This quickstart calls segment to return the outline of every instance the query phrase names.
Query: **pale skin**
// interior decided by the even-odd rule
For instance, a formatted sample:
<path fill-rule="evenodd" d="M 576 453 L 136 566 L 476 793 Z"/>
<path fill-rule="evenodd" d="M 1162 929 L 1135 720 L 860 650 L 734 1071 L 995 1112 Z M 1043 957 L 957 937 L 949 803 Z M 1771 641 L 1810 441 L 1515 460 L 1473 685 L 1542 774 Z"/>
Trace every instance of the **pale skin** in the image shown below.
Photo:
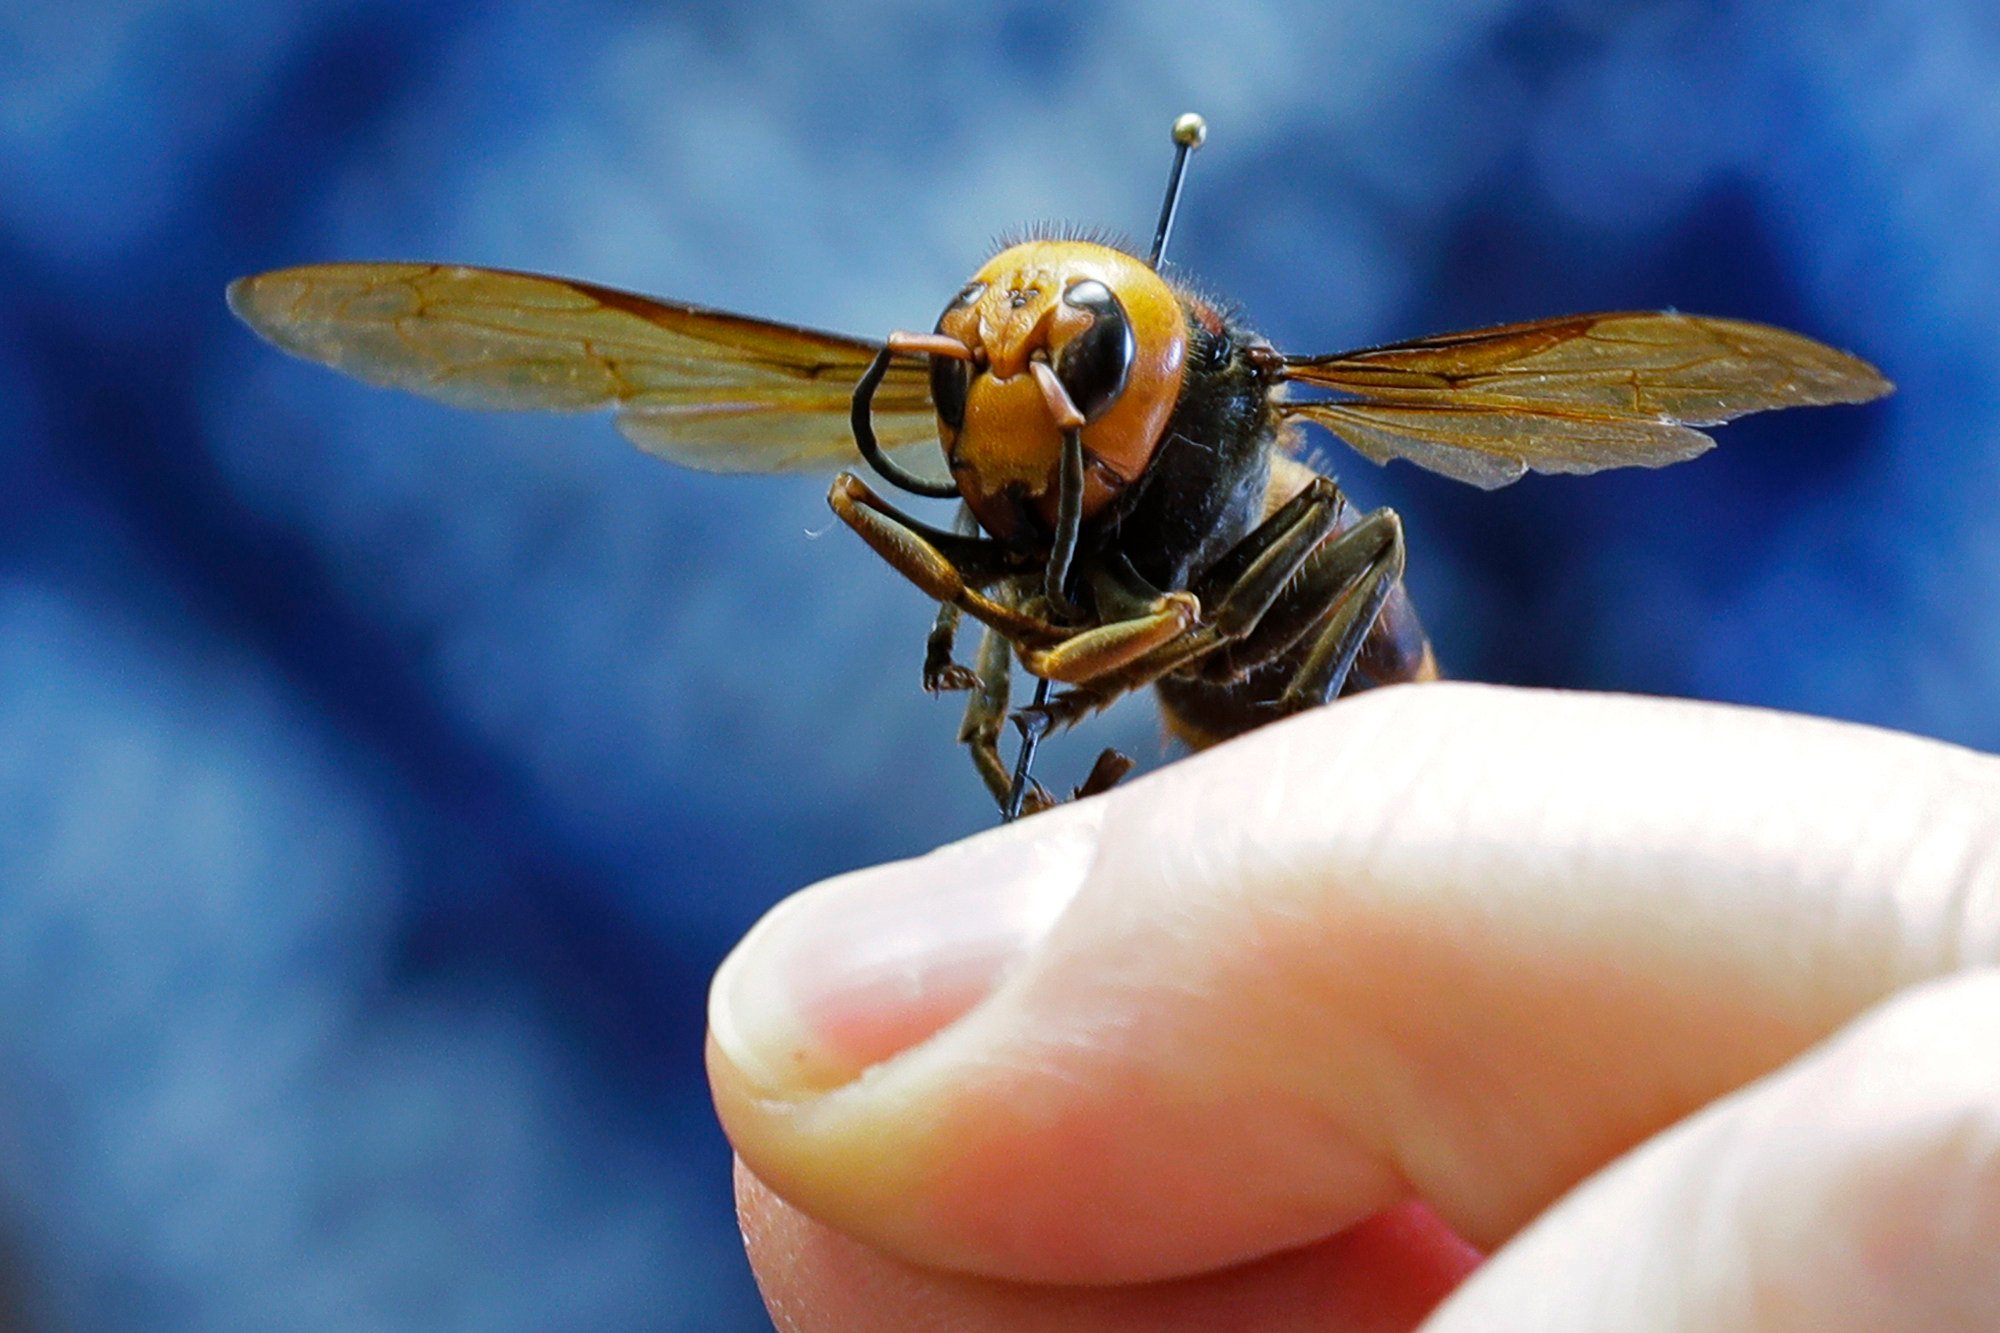
<path fill-rule="evenodd" d="M 904 862 L 815 885 L 770 914 L 722 967 L 711 1001 L 710 1071 L 719 1111 L 739 1155 L 739 1203 L 750 1255 L 781 1330 L 885 1329 L 1628 1330 L 1972 1330 L 2000 1325 L 2000 760 L 1919 738 L 1790 715 L 1663 700 L 1427 685 L 1381 690 L 1268 727 L 1117 790 Z"/>

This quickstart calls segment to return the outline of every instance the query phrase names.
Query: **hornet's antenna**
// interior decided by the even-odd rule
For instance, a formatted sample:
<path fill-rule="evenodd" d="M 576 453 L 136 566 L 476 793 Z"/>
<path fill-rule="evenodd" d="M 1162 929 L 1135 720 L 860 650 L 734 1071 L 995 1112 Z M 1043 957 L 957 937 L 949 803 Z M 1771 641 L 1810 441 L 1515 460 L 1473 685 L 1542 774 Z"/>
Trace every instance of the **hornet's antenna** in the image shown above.
<path fill-rule="evenodd" d="M 1157 269 L 1163 256 L 1176 214 L 1189 155 L 1205 141 L 1206 121 L 1196 113 L 1185 113 L 1176 119 L 1172 128 L 1172 137 L 1177 147 L 1148 263 Z"/>

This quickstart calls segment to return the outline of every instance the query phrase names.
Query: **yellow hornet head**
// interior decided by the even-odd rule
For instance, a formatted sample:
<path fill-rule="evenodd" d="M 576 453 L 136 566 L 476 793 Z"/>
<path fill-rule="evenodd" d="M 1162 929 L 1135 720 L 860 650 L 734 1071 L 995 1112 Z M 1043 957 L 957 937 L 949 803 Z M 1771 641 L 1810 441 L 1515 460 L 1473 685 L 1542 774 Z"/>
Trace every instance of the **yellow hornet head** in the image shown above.
<path fill-rule="evenodd" d="M 966 503 L 984 527 L 1001 540 L 1021 540 L 1053 531 L 1063 434 L 1032 363 L 1045 362 L 1084 419 L 1081 436 L 1086 460 L 1083 516 L 1087 521 L 1145 472 L 1179 396 L 1186 348 L 1185 316 L 1172 288 L 1146 263 L 1112 247 L 1080 241 L 1032 241 L 1003 250 L 980 270 L 941 315 L 936 330 L 968 346 L 972 360 L 933 356 L 932 387 L 945 452 Z"/>

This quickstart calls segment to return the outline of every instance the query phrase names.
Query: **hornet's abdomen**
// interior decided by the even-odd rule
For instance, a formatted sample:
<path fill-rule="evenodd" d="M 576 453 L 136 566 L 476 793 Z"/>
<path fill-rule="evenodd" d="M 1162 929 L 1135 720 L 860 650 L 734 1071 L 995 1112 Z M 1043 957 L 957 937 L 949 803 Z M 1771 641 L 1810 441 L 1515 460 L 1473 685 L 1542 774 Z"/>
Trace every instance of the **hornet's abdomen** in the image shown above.
<path fill-rule="evenodd" d="M 1050 404 L 1065 396 L 1082 419 L 1081 436 L 1086 462 L 1083 516 L 1086 522 L 1147 469 L 1180 393 L 1186 352 L 1185 315 L 1168 284 L 1144 262 L 1111 247 L 1079 241 L 1033 241 L 1006 249 L 983 267 L 939 318 L 937 331 L 967 345 L 972 359 L 933 357 L 932 377 L 942 442 L 956 482 L 975 518 L 998 539 L 1021 542 L 1053 530 L 1064 432 Z M 1050 371 L 1060 391 L 1043 382 Z"/>

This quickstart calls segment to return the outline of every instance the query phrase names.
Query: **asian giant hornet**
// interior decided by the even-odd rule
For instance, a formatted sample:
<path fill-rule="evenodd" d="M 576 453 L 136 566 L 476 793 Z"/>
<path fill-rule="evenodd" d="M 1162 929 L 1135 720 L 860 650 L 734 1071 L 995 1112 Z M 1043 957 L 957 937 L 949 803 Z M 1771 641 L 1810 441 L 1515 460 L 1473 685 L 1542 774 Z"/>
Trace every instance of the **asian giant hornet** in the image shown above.
<path fill-rule="evenodd" d="M 437 264 L 335 263 L 279 270 L 232 283 L 228 303 L 251 327 L 287 352 L 462 407 L 564 410 L 616 407 L 618 428 L 641 448 L 696 469 L 776 472 L 817 469 L 862 456 L 887 483 L 918 495 L 961 501 L 955 530 L 935 529 L 897 510 L 852 471 L 837 475 L 828 499 L 836 515 L 940 606 L 922 666 L 926 690 L 971 692 L 959 736 L 1006 819 L 1052 803 L 1029 771 L 1037 739 L 1144 685 L 1155 686 L 1169 730 L 1197 749 L 1367 685 L 1435 678 L 1433 650 L 1401 586 L 1406 551 L 1398 515 L 1385 508 L 1357 514 L 1334 482 L 1294 457 L 1299 422 L 1317 423 L 1378 464 L 1395 457 L 1487 489 L 1532 471 L 1577 473 L 1679 462 L 1713 447 L 1703 428 L 1761 409 L 1868 401 L 1892 387 L 1869 364 L 1783 329 L 1728 319 L 1644 312 L 1568 316 L 1317 356 L 1283 355 L 1229 312 L 1160 270 L 1190 152 L 1206 137 L 1201 118 L 1175 121 L 1177 151 L 1149 258 L 1077 236 L 1048 236 L 1003 248 L 952 298 L 930 334 L 893 332 L 880 344 L 545 276 Z M 999 750 L 1015 658 L 1038 680 L 1033 704 L 1011 714 L 1024 739 L 1011 772 Z M 923 476 L 891 455 L 941 441 L 949 479 Z M 1132 763 L 1107 749 L 1076 795 L 1108 789 Z M 956 631 L 967 614 L 985 626 L 972 668 L 953 660 Z"/>

